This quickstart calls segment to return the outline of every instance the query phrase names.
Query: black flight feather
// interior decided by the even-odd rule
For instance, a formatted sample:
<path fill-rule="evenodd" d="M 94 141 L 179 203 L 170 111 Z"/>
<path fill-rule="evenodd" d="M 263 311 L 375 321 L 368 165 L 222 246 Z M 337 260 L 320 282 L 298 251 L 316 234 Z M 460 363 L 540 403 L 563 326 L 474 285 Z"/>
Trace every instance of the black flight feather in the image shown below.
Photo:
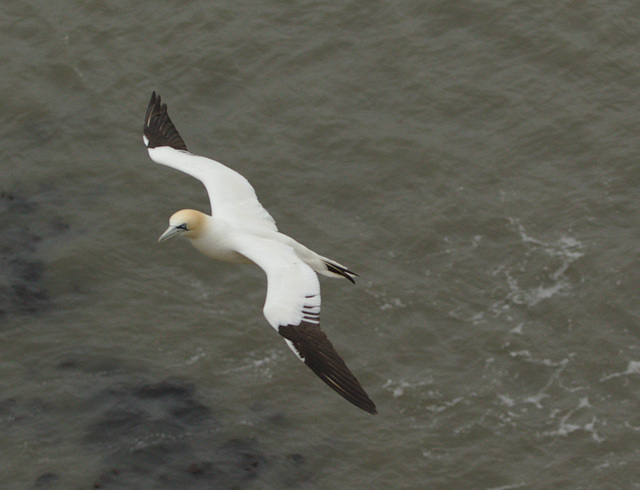
<path fill-rule="evenodd" d="M 178 150 L 187 150 L 186 145 L 169 117 L 166 104 L 161 104 L 161 97 L 153 91 L 146 114 L 143 130 L 143 134 L 148 139 L 147 148 L 152 148 L 168 146 Z"/>
<path fill-rule="evenodd" d="M 372 414 L 376 414 L 377 412 L 374 402 L 372 401 L 336 351 L 324 332 L 315 324 L 311 324 L 303 321 L 298 325 L 279 326 L 278 332 L 286 339 L 290 341 L 306 365 L 323 381 L 331 388 L 344 398 L 356 406 Z"/>

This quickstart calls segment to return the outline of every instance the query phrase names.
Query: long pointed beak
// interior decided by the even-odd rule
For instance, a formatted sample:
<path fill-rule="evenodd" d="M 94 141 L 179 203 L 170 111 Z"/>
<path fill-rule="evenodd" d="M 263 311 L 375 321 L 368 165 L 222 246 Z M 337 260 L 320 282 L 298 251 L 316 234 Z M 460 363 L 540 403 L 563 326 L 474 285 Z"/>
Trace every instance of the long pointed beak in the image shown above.
<path fill-rule="evenodd" d="M 169 226 L 165 232 L 158 238 L 158 243 L 160 243 L 175 237 L 179 235 L 185 231 L 183 228 L 181 228 L 173 226 Z"/>

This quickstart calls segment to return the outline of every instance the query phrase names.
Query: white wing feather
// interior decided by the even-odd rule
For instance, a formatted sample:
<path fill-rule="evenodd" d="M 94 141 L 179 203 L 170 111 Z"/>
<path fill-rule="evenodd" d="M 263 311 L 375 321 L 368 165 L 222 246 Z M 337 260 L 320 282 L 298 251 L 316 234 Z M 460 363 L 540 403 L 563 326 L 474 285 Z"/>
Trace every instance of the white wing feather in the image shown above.
<path fill-rule="evenodd" d="M 154 162 L 176 169 L 190 175 L 203 183 L 209 196 L 213 216 L 269 229 L 277 232 L 275 221 L 259 202 L 254 189 L 245 177 L 226 166 L 209 158 L 192 154 L 188 151 L 175 149 L 167 146 L 148 148 L 149 155 Z"/>
<path fill-rule="evenodd" d="M 279 327 L 290 325 L 299 325 L 303 320 L 310 323 L 319 325 L 319 318 L 321 302 L 320 285 L 317 275 L 310 267 L 300 260 L 291 247 L 273 240 L 252 236 L 248 236 L 236 241 L 237 251 L 242 254 L 264 270 L 267 276 L 267 293 L 263 311 L 265 317 L 271 326 L 278 331 Z"/>

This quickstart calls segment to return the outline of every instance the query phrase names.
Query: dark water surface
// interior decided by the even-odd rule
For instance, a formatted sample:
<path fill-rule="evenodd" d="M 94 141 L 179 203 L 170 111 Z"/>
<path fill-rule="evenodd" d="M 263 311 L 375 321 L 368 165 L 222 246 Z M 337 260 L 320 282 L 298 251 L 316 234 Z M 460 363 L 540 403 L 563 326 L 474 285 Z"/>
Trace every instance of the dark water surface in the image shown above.
<path fill-rule="evenodd" d="M 139 2 L 15 0 L 1 6 L 0 101 L 0 487 L 7 488 L 629 488 L 640 487 L 640 310 L 638 298 L 640 79 L 640 17 L 636 2 L 404 1 Z M 336 396 L 296 359 L 263 318 L 264 279 L 260 270 L 208 261 L 184 242 L 155 244 L 171 213 L 187 206 L 209 211 L 205 190 L 195 179 L 151 163 L 141 142 L 142 119 L 152 89 L 161 93 L 190 150 L 218 159 L 247 176 L 283 231 L 360 273 L 358 285 L 323 278 L 323 326 L 381 412 L 373 418 Z"/>

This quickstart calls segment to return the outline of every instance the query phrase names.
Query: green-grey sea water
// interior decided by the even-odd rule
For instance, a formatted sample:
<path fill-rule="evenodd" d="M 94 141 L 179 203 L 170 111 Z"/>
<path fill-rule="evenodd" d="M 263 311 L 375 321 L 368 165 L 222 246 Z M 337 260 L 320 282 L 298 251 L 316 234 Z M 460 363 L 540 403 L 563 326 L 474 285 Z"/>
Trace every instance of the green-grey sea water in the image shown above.
<path fill-rule="evenodd" d="M 640 15 L 635 2 L 413 1 L 217 1 L 14 0 L 0 7 L 0 488 L 392 488 L 396 489 L 633 488 L 640 486 L 640 311 L 639 306 L 640 160 Z M 323 278 L 323 328 L 379 408 L 378 416 L 370 416 L 339 398 L 298 361 L 262 316 L 266 280 L 258 268 L 213 262 L 198 254 L 186 240 L 156 244 L 172 212 L 187 206 L 209 212 L 205 188 L 193 178 L 151 162 L 142 143 L 142 121 L 152 89 L 160 93 L 190 150 L 223 162 L 248 178 L 283 232 L 359 273 L 357 284 Z"/>

